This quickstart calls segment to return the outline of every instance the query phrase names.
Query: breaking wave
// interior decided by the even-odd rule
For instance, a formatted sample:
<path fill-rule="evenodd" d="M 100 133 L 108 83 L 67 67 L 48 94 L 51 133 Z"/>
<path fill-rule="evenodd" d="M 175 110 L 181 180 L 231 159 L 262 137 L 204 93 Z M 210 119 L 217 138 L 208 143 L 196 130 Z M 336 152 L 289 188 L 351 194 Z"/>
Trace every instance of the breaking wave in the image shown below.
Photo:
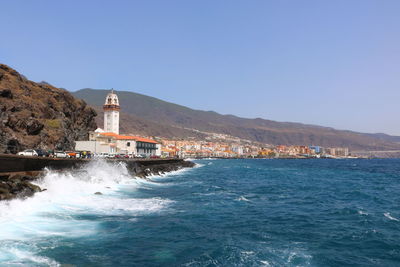
<path fill-rule="evenodd" d="M 36 182 L 41 188 L 47 190 L 25 200 L 17 199 L 0 203 L 0 265 L 53 266 L 58 266 L 57 262 L 47 257 L 39 256 L 44 243 L 48 245 L 50 241 L 57 242 L 57 237 L 63 237 L 74 238 L 95 235 L 99 230 L 99 220 L 84 219 L 89 216 L 131 216 L 133 220 L 135 216 L 158 212 L 166 208 L 172 201 L 160 198 L 139 198 L 134 196 L 135 191 L 143 184 L 144 179 L 136 179 L 130 175 L 125 165 L 120 163 L 108 163 L 104 161 L 93 161 L 84 167 L 73 171 L 59 172 L 48 170 L 45 176 Z M 155 183 L 151 181 L 146 181 L 147 185 Z"/>

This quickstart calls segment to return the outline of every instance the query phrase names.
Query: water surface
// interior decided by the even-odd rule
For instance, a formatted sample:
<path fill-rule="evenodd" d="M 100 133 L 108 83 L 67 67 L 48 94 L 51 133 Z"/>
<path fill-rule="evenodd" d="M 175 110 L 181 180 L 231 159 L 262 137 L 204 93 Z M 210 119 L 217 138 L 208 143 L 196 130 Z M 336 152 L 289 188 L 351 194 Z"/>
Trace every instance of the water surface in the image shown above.
<path fill-rule="evenodd" d="M 0 266 L 58 266 L 64 264 L 75 266 L 387 266 L 400 265 L 400 160 L 317 160 L 199 160 L 197 168 L 181 171 L 161 177 L 152 177 L 150 181 L 132 179 L 123 165 L 94 162 L 80 171 L 60 174 L 51 172 L 38 184 L 48 190 L 24 201 L 16 200 L 0 203 Z"/>

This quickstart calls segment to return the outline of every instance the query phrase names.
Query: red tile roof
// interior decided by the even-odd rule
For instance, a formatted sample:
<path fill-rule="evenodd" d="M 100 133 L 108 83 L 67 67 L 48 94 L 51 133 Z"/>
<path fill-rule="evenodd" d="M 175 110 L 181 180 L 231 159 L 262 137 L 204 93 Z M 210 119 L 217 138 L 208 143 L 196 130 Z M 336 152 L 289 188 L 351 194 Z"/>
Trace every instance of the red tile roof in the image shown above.
<path fill-rule="evenodd" d="M 158 144 L 157 142 L 151 139 L 144 138 L 140 137 L 135 137 L 136 142 L 137 141 L 151 143 Z"/>
<path fill-rule="evenodd" d="M 110 132 L 106 132 L 104 133 L 100 133 L 100 135 L 111 137 L 112 137 L 118 140 L 133 140 L 141 142 L 157 144 L 159 143 L 151 139 L 140 137 L 134 136 L 130 136 L 120 135 Z"/>

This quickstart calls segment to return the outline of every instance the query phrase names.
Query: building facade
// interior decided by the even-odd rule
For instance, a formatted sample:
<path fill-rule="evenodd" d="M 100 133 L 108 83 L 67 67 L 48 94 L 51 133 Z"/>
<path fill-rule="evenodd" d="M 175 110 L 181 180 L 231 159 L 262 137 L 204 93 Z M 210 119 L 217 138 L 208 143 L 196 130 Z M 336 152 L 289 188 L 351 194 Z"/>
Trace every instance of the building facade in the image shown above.
<path fill-rule="evenodd" d="M 97 154 L 102 153 L 121 154 L 125 154 L 133 156 L 161 156 L 161 147 L 159 143 L 154 140 L 137 136 L 125 135 L 119 135 L 119 115 L 120 107 L 118 97 L 113 89 L 106 97 L 105 104 L 103 105 L 104 115 L 104 130 L 100 128 L 93 132 L 90 132 L 88 141 L 76 141 L 75 151 L 89 151 Z"/>

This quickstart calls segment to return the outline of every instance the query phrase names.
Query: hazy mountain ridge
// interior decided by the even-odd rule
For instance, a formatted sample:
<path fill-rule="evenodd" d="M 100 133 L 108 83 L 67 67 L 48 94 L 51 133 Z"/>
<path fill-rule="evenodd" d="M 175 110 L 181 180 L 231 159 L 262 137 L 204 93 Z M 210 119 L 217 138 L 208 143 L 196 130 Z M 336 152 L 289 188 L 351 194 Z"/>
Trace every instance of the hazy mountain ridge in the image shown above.
<path fill-rule="evenodd" d="M 241 138 L 269 144 L 298 145 L 340 146 L 360 150 L 381 150 L 400 149 L 400 144 L 368 134 L 339 130 L 327 127 L 288 122 L 280 122 L 258 118 L 254 119 L 246 119 L 231 115 L 222 115 L 212 111 L 204 111 L 191 109 L 187 107 L 168 102 L 152 97 L 136 93 L 124 91 L 117 91 L 121 106 L 121 126 L 124 132 L 142 131 L 141 134 L 160 136 L 169 138 L 174 136 L 180 138 L 195 136 L 193 131 L 181 129 L 195 129 L 204 132 L 212 132 L 232 135 Z M 83 89 L 72 93 L 77 97 L 84 99 L 89 105 L 96 106 L 99 111 L 109 90 Z M 148 125 L 147 129 L 135 127 L 134 123 Z M 134 118 L 135 123 L 129 121 Z M 97 122 L 102 122 L 100 117 Z"/>
<path fill-rule="evenodd" d="M 391 142 L 400 143 L 400 136 L 394 136 L 383 133 L 375 133 L 371 134 L 371 133 L 364 134 L 364 135 L 380 139 L 381 140 L 387 141 Z"/>
<path fill-rule="evenodd" d="M 206 136 L 200 133 L 178 127 L 170 126 L 152 122 L 124 112 L 120 112 L 120 133 L 143 135 L 144 136 L 162 136 L 168 138 L 185 138 L 189 136 L 192 137 L 203 138 Z M 96 118 L 96 122 L 99 127 L 103 127 L 104 114 L 102 108 L 97 106 L 93 106 L 93 107 L 99 115 Z"/>

